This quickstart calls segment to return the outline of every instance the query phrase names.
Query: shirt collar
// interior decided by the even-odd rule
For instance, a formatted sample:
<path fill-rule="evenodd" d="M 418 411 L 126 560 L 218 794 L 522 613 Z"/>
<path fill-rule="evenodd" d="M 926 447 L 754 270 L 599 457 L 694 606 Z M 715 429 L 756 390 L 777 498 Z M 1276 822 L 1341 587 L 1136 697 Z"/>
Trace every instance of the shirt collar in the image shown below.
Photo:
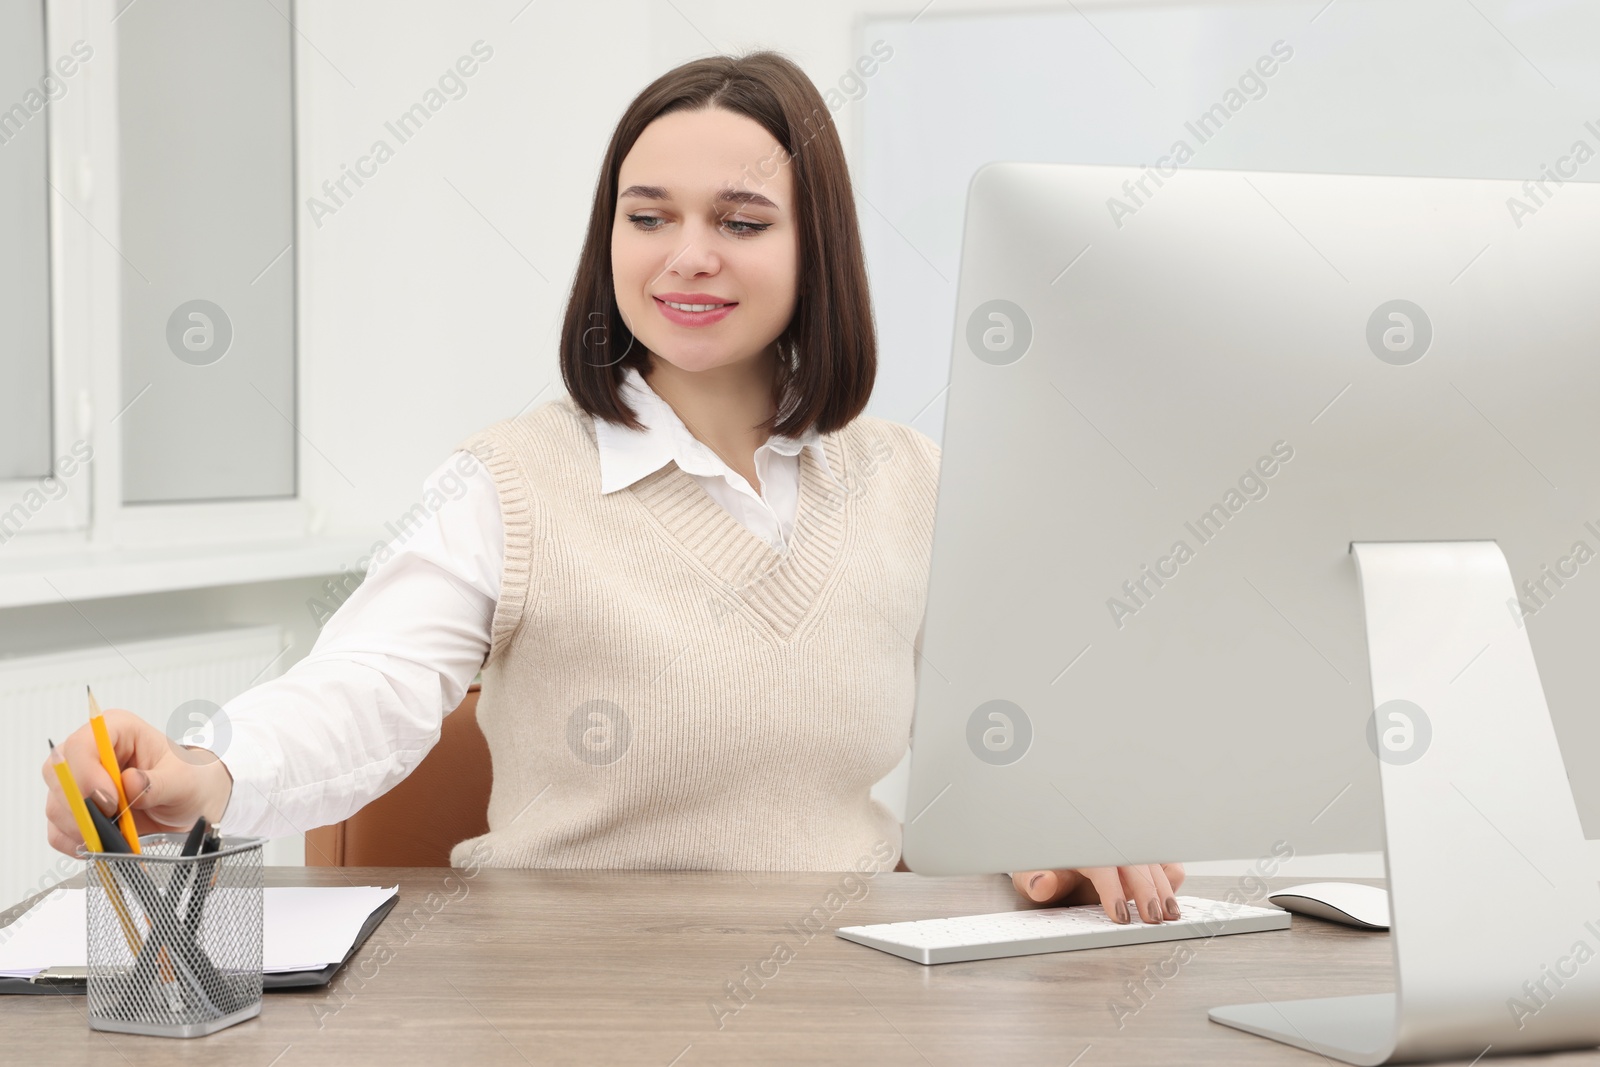
<path fill-rule="evenodd" d="M 636 368 L 626 367 L 620 393 L 646 429 L 642 433 L 600 418 L 593 419 L 599 453 L 602 495 L 623 489 L 673 461 L 687 473 L 699 475 L 726 475 L 726 464 L 707 446 L 692 435 L 672 407 L 656 394 Z M 773 434 L 762 447 L 787 456 L 797 455 L 802 448 L 809 449 L 824 475 L 842 490 L 846 488 L 831 471 L 819 432 L 813 427 L 798 437 Z"/>

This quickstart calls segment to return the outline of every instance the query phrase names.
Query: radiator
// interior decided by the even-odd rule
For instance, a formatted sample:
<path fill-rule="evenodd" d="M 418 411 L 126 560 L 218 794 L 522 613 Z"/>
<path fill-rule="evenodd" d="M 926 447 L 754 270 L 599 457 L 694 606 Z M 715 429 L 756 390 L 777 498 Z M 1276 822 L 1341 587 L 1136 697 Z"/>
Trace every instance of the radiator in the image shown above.
<path fill-rule="evenodd" d="M 207 632 L 0 659 L 0 910 L 81 871 L 82 864 L 51 849 L 46 842 L 44 816 L 45 786 L 39 770 L 48 753 L 47 739 L 59 741 L 88 722 L 85 685 L 91 686 L 102 708 L 128 708 L 173 737 L 195 743 L 207 730 L 205 716 L 191 717 L 207 700 L 219 706 L 253 685 L 282 673 L 288 639 L 281 626 L 219 628 Z"/>

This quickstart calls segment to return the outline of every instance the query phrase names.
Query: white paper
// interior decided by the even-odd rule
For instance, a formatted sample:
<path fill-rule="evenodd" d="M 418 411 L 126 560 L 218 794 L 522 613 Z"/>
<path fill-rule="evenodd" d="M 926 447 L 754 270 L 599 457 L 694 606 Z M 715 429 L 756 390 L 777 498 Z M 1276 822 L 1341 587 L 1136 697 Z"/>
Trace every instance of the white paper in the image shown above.
<path fill-rule="evenodd" d="M 266 973 L 318 969 L 342 960 L 349 951 L 367 918 L 386 900 L 397 893 L 397 887 L 346 886 L 342 887 L 278 887 L 265 890 L 264 945 L 263 969 Z"/>
<path fill-rule="evenodd" d="M 264 973 L 319 969 L 344 959 L 368 917 L 386 900 L 397 893 L 398 887 L 351 886 L 347 887 L 272 887 L 264 890 L 263 968 Z M 86 904 L 85 889 L 56 889 L 6 928 L 0 928 L 0 977 L 31 977 L 47 967 L 87 967 Z"/>
<path fill-rule="evenodd" d="M 49 966 L 86 966 L 86 916 L 83 890 L 57 888 L 0 932 L 0 977 L 30 977 Z"/>

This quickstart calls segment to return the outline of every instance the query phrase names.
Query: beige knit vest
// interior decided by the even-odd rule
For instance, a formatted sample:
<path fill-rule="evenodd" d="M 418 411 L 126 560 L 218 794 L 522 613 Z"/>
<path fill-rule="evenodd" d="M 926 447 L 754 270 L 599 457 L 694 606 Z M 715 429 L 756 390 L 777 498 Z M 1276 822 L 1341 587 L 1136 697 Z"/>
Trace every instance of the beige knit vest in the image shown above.
<path fill-rule="evenodd" d="M 491 426 L 463 442 L 493 472 L 505 526 L 505 563 L 477 714 L 494 763 L 488 833 L 456 845 L 451 860 L 507 867 L 844 871 L 901 849 L 899 823 L 868 793 L 906 752 L 914 703 L 916 639 L 925 607 L 939 458 L 934 442 L 909 427 L 866 415 L 822 439 L 830 469 L 846 488 L 834 486 L 809 450 L 800 451 L 798 510 L 787 553 L 773 548 L 719 505 L 673 462 L 622 490 L 602 496 L 594 420 L 565 397 Z"/>

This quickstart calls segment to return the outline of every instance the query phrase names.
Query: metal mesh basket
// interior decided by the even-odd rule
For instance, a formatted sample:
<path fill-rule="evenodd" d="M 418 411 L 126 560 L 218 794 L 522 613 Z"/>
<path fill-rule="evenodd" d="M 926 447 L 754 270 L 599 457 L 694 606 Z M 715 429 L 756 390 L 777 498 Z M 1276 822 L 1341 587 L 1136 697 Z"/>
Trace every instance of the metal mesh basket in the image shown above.
<path fill-rule="evenodd" d="M 225 839 L 220 850 L 201 856 L 181 857 L 184 834 L 153 834 L 140 837 L 142 855 L 87 853 L 87 996 L 89 1025 L 95 1029 L 157 1036 L 192 1037 L 209 1034 L 260 1014 L 263 985 L 263 838 Z"/>

